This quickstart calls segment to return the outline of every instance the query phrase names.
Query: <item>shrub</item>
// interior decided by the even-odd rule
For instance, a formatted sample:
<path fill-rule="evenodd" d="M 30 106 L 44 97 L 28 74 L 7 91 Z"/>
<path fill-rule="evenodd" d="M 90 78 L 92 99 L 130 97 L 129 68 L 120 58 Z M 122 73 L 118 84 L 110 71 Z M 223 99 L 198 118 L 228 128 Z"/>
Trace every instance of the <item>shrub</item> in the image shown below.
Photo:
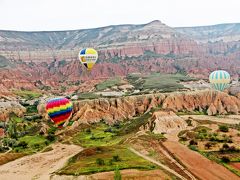
<path fill-rule="evenodd" d="M 17 146 L 21 147 L 25 149 L 28 145 L 25 141 L 21 141 Z"/>
<path fill-rule="evenodd" d="M 186 122 L 188 126 L 192 126 L 192 120 L 188 119 L 187 121 L 186 119 Z"/>
<path fill-rule="evenodd" d="M 113 160 L 111 158 L 108 162 L 109 165 L 113 165 Z"/>
<path fill-rule="evenodd" d="M 229 163 L 230 161 L 230 159 L 226 156 L 224 156 L 220 159 L 225 163 Z"/>
<path fill-rule="evenodd" d="M 106 129 L 105 128 L 104 132 L 108 132 L 112 133 L 112 129 L 110 127 Z"/>
<path fill-rule="evenodd" d="M 100 165 L 104 165 L 105 163 L 103 159 L 99 158 L 96 159 L 96 164 Z"/>
<path fill-rule="evenodd" d="M 120 157 L 118 155 L 114 155 L 116 156 L 113 156 L 112 160 L 115 162 L 121 161 Z"/>
<path fill-rule="evenodd" d="M 91 132 L 91 129 L 89 128 L 87 128 L 85 132 L 88 134 L 92 133 Z"/>
<path fill-rule="evenodd" d="M 197 145 L 199 143 L 193 139 L 191 141 L 190 139 L 189 145 Z"/>
<path fill-rule="evenodd" d="M 50 141 L 51 142 L 55 140 L 56 138 L 54 134 L 48 134 L 50 135 L 46 136 L 46 139 Z"/>
<path fill-rule="evenodd" d="M 229 130 L 228 126 L 224 125 L 219 125 L 219 130 L 222 132 L 228 132 Z"/>
<path fill-rule="evenodd" d="M 222 148 L 225 149 L 229 149 L 229 145 L 225 143 L 226 144 L 223 144 Z"/>
<path fill-rule="evenodd" d="M 96 139 L 93 133 L 90 138 L 91 140 L 95 140 Z"/>
<path fill-rule="evenodd" d="M 212 147 L 212 143 L 208 142 L 205 144 L 205 146 L 208 150 L 209 149 Z"/>
<path fill-rule="evenodd" d="M 190 145 L 189 147 L 191 150 L 198 151 L 197 147 L 194 145 Z"/>

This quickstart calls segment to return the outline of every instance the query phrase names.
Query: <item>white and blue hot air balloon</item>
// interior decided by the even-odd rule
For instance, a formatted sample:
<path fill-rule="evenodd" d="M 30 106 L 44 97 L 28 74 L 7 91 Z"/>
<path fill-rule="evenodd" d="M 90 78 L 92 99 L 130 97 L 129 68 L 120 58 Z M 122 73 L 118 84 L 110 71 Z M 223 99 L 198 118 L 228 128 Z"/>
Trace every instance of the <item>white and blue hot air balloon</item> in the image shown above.
<path fill-rule="evenodd" d="M 209 77 L 209 80 L 213 89 L 220 91 L 224 91 L 228 86 L 230 82 L 230 74 L 227 72 L 223 70 L 219 70 L 212 72 Z"/>

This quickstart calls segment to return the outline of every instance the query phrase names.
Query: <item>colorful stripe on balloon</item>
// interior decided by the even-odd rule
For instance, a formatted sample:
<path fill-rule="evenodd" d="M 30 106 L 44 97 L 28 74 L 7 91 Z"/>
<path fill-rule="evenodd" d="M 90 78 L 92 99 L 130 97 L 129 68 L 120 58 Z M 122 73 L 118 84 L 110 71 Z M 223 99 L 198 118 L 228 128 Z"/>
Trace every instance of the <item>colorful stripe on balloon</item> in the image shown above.
<path fill-rule="evenodd" d="M 66 122 L 70 116 L 71 116 L 73 108 L 72 104 L 68 99 L 64 98 L 54 98 L 47 102 L 46 109 L 49 116 L 54 122 L 56 124 L 59 126 L 64 124 L 65 120 Z"/>

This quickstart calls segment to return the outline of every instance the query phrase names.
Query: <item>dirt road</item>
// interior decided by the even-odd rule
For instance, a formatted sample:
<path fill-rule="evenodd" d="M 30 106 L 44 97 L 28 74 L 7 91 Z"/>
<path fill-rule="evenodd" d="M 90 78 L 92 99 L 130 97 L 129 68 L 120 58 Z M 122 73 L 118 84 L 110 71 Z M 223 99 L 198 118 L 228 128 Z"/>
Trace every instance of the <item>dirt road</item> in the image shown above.
<path fill-rule="evenodd" d="M 150 158 L 150 157 L 143 154 L 139 152 L 132 148 L 129 148 L 132 152 L 145 159 L 161 167 L 174 175 L 181 179 L 185 180 L 185 178 L 173 170 L 161 163 L 157 161 L 152 158 Z"/>
<path fill-rule="evenodd" d="M 181 115 L 183 116 L 179 116 L 184 119 L 192 118 L 193 120 L 197 120 L 202 121 L 206 120 L 219 123 L 234 124 L 239 124 L 240 122 L 240 115 L 233 115 L 218 117 L 214 116 L 200 115 Z"/>
<path fill-rule="evenodd" d="M 234 174 L 224 167 L 220 165 L 215 162 L 211 161 L 203 156 L 197 152 L 191 150 L 186 146 L 178 142 L 178 140 L 177 136 L 178 132 L 177 131 L 175 132 L 167 135 L 167 139 L 166 141 L 162 143 L 165 147 L 166 148 L 183 163 L 192 174 L 201 179 L 206 180 L 204 179 L 219 180 L 239 180 L 240 178 L 236 175 Z"/>
<path fill-rule="evenodd" d="M 50 179 L 51 173 L 52 173 L 57 170 L 64 166 L 64 165 L 68 159 L 82 150 L 83 149 L 79 146 L 73 145 L 67 145 L 58 143 L 53 145 L 52 146 L 53 150 L 48 152 L 40 153 L 35 154 L 27 156 L 24 157 L 0 166 L 0 179 L 9 180 L 17 179 L 18 180 L 26 180 L 37 179 L 46 180 Z"/>

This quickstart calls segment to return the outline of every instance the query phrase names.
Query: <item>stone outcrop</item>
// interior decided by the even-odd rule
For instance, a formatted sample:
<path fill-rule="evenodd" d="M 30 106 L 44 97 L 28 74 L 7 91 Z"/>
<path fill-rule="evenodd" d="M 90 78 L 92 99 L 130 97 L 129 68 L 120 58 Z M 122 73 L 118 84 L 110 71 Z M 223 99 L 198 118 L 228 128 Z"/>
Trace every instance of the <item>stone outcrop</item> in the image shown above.
<path fill-rule="evenodd" d="M 102 120 L 110 124 L 126 119 L 130 119 L 135 116 L 148 112 L 153 108 L 160 108 L 164 110 L 169 110 L 174 112 L 183 111 L 202 111 L 206 112 L 210 115 L 223 114 L 231 113 L 236 114 L 240 113 L 240 99 L 236 97 L 229 95 L 225 93 L 213 91 L 196 91 L 194 92 L 171 93 L 167 94 L 159 94 L 143 95 L 126 97 L 106 99 L 100 99 L 79 101 L 75 101 L 73 104 L 74 108 L 73 113 L 73 121 L 79 121 L 79 123 L 91 123 L 98 122 Z M 47 118 L 44 104 L 39 104 L 38 109 L 40 114 Z"/>
<path fill-rule="evenodd" d="M 141 127 L 141 130 L 150 131 L 156 133 L 156 134 L 161 133 L 170 133 L 177 130 L 178 131 L 185 129 L 186 129 L 187 125 L 187 124 L 183 119 L 178 116 L 172 111 L 164 111 L 160 110 L 153 113 L 152 117 L 148 122 L 148 123 Z"/>
<path fill-rule="evenodd" d="M 0 102 L 0 121 L 8 121 L 9 119 L 9 115 L 12 113 L 16 114 L 18 117 L 22 117 L 26 111 L 26 108 L 21 105 L 15 101 L 10 101 L 6 102 Z"/>

